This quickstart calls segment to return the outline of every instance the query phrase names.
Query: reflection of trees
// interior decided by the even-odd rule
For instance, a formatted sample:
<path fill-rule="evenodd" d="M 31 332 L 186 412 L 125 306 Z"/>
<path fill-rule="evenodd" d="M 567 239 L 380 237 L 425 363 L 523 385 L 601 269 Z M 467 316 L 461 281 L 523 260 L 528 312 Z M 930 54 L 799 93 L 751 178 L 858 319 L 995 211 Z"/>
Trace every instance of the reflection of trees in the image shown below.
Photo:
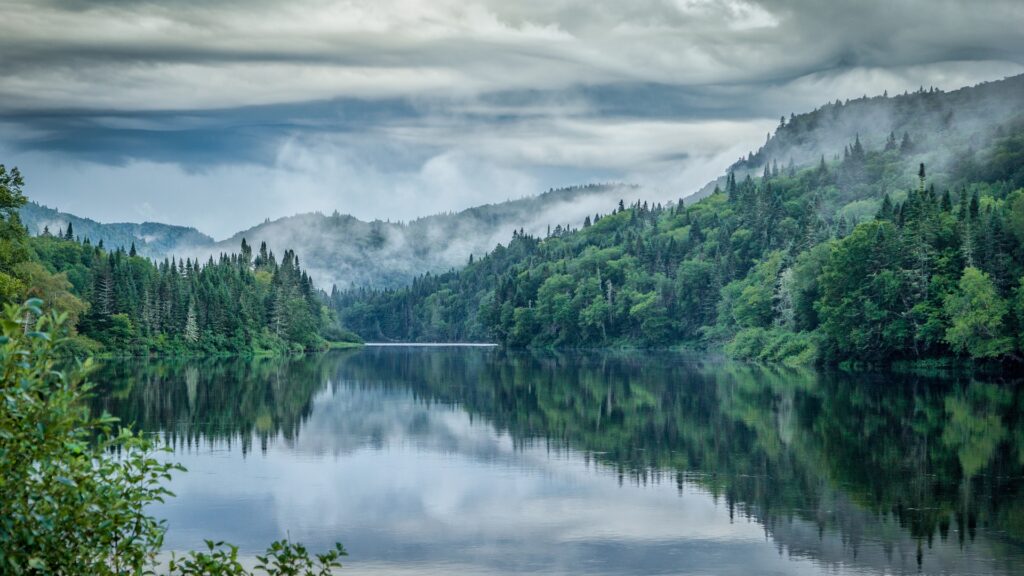
<path fill-rule="evenodd" d="M 459 404 L 487 418 L 521 444 L 537 441 L 581 450 L 637 482 L 670 475 L 695 482 L 726 502 L 731 512 L 755 516 L 770 527 L 779 520 L 798 517 L 841 532 L 855 542 L 866 531 L 875 538 L 882 529 L 908 534 L 925 547 L 936 537 L 972 538 L 981 524 L 1024 541 L 1024 518 L 1019 496 L 1024 457 L 1019 385 L 932 379 L 917 376 L 821 374 L 810 371 L 686 360 L 667 355 L 633 354 L 569 355 L 490 352 L 495 358 L 460 351 L 368 351 L 346 358 L 340 369 L 346 380 L 407 385 L 425 400 Z M 853 509 L 865 511 L 879 521 L 867 528 Z"/>
<path fill-rule="evenodd" d="M 92 378 L 103 385 L 93 402 L 95 410 L 105 410 L 142 430 L 162 432 L 170 443 L 190 445 L 205 440 L 241 441 L 243 451 L 250 451 L 252 441 L 257 438 L 264 447 L 269 439 L 279 434 L 290 440 L 297 435 L 301 423 L 310 413 L 312 396 L 327 383 L 329 363 L 326 355 L 300 359 L 257 358 L 242 360 L 207 359 L 203 360 L 142 360 L 113 362 L 103 365 Z"/>
<path fill-rule="evenodd" d="M 736 514 L 757 518 L 778 538 L 803 538 L 790 520 L 795 518 L 839 534 L 854 553 L 862 540 L 881 541 L 890 555 L 893 546 L 926 551 L 936 539 L 966 542 L 982 527 L 1009 535 L 1015 547 L 1024 542 L 1024 506 L 1020 484 L 1024 469 L 1023 387 L 1013 383 L 994 384 L 971 380 L 935 380 L 917 376 L 824 374 L 787 368 L 764 368 L 660 354 L 537 354 L 472 350 L 369 349 L 349 354 L 332 354 L 301 359 L 110 364 L 96 377 L 112 391 L 96 404 L 147 430 L 163 430 L 177 442 L 197 442 L 200 438 L 241 439 L 245 451 L 254 437 L 264 443 L 277 434 L 293 439 L 310 410 L 312 396 L 328 382 L 358 388 L 410 390 L 421 402 L 461 406 L 473 416 L 484 417 L 520 445 L 542 442 L 554 448 L 572 448 L 618 471 L 621 479 L 639 482 L 668 479 L 700 485 Z"/>

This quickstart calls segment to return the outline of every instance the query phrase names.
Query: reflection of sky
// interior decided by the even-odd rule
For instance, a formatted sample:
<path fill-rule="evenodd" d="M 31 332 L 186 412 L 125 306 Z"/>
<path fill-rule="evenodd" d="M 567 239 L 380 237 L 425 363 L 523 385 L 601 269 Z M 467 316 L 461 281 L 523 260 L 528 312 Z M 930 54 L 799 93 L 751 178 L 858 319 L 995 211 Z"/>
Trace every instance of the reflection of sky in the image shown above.
<path fill-rule="evenodd" d="M 525 449 L 514 449 L 510 438 L 456 408 L 423 404 L 408 393 L 342 384 L 319 394 L 297 440 L 272 442 L 266 452 L 242 456 L 240 450 L 217 443 L 175 455 L 190 471 L 175 479 L 172 488 L 179 496 L 158 510 L 169 522 L 168 549 L 201 547 L 203 538 L 227 539 L 250 555 L 286 534 L 318 551 L 340 540 L 352 554 L 346 565 L 355 573 L 444 573 L 773 574 L 870 573 L 872 551 L 866 545 L 860 571 L 843 564 L 841 550 L 826 568 L 808 558 L 820 558 L 813 551 L 791 552 L 803 548 L 842 549 L 836 537 L 829 535 L 821 542 L 815 526 L 796 522 L 783 529 L 789 551 L 767 536 L 763 527 L 740 516 L 731 522 L 725 504 L 689 484 L 680 493 L 673 479 L 644 485 L 620 484 L 613 471 L 587 463 L 581 454 L 547 449 L 541 441 Z M 937 572 L 967 565 L 956 561 Z M 933 554 L 928 561 L 942 562 L 943 554 Z"/>

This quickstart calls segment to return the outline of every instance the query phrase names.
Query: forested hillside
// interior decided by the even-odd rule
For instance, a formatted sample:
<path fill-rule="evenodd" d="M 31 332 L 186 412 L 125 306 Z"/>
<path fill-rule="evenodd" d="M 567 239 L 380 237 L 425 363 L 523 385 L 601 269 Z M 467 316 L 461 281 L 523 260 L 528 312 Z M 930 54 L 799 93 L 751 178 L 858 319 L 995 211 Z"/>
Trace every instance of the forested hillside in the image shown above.
<path fill-rule="evenodd" d="M 88 239 L 94 244 L 101 242 L 110 249 L 122 248 L 126 250 L 134 244 L 139 254 L 153 258 L 161 259 L 168 257 L 189 246 L 211 246 L 215 240 L 193 228 L 149 222 L 139 223 L 103 223 L 64 212 L 32 202 L 27 202 L 19 211 L 20 218 L 31 236 L 41 235 L 47 232 L 56 236 L 67 236 L 81 240 Z"/>
<path fill-rule="evenodd" d="M 1015 358 L 1023 344 L 1019 339 L 1024 310 L 1024 124 L 1021 120 L 966 129 L 944 141 L 941 132 L 896 134 L 891 130 L 872 148 L 855 134 L 836 159 L 824 157 L 804 168 L 765 157 L 759 178 L 730 176 L 708 197 L 691 205 L 622 204 L 578 230 L 557 230 L 546 237 L 517 232 L 510 242 L 458 272 L 420 277 L 407 289 L 383 291 L 355 290 L 332 295 L 344 322 L 366 338 L 394 340 L 492 340 L 514 346 L 598 347 L 626 345 L 659 346 L 724 344 L 737 357 L 808 362 L 816 360 L 873 363 L 960 355 L 975 358 Z M 927 103 L 935 92 L 904 96 L 908 102 Z M 927 171 L 925 161 L 939 158 L 943 160 Z M 787 126 L 800 125 L 808 119 L 796 116 Z"/>
<path fill-rule="evenodd" d="M 741 179 L 747 175 L 758 177 L 766 167 L 810 166 L 824 156 L 828 161 L 836 161 L 842 158 L 844 148 L 858 138 L 867 149 L 898 147 L 903 153 L 912 152 L 934 172 L 950 170 L 966 154 L 985 146 L 1001 127 L 1013 122 L 1024 107 L 1024 75 L 947 92 L 930 88 L 900 95 L 881 95 L 827 103 L 808 113 L 781 117 L 776 130 L 761 147 L 739 158 L 718 181 L 710 183 L 695 194 L 687 197 L 686 202 L 691 203 L 711 195 L 716 185 L 724 188 L 726 174 L 734 174 Z M 916 167 L 907 166 L 908 172 Z"/>
<path fill-rule="evenodd" d="M 481 255 L 509 237 L 513 230 L 523 229 L 538 235 L 555 226 L 579 225 L 586 217 L 636 188 L 622 185 L 587 185 L 550 190 L 540 195 L 470 208 L 459 212 L 437 214 L 406 222 L 376 220 L 368 222 L 336 211 L 332 214 L 308 213 L 265 222 L 218 242 L 192 228 L 153 223 L 128 223 L 104 224 L 29 202 L 18 211 L 31 235 L 52 234 L 65 236 L 70 226 L 73 238 L 104 243 L 110 250 L 127 249 L 134 243 L 139 254 L 159 260 L 169 258 L 205 261 L 222 253 L 237 252 L 242 239 L 247 239 L 254 246 L 266 243 L 269 249 L 281 253 L 289 249 L 302 259 L 306 270 L 318 286 L 393 288 L 406 286 L 420 274 L 444 272 L 463 265 L 471 253 Z"/>
<path fill-rule="evenodd" d="M 29 236 L 18 215 L 25 199 L 22 193 L 23 179 L 16 169 L 9 172 L 0 164 L 0 297 L 8 302 L 40 297 L 47 307 L 68 314 L 68 324 L 79 336 L 71 341 L 87 352 L 106 351 L 117 354 L 199 354 L 222 353 L 262 354 L 314 349 L 326 346 L 326 339 L 345 339 L 325 301 L 292 251 L 285 251 L 280 260 L 263 244 L 256 253 L 243 239 L 239 253 L 200 261 L 167 259 L 157 263 L 138 255 L 135 246 L 105 250 L 102 239 L 94 245 L 88 238 L 79 240 L 72 229 Z"/>
<path fill-rule="evenodd" d="M 330 216 L 317 213 L 300 215 L 265 223 L 240 233 L 214 247 L 216 252 L 235 250 L 243 236 L 255 243 L 265 242 L 272 248 L 288 247 L 301 256 L 310 274 L 318 284 L 326 288 L 336 285 L 340 288 L 367 286 L 381 289 L 407 286 L 418 276 L 428 272 L 439 273 L 464 265 L 471 253 L 481 255 L 507 239 L 513 230 L 522 228 L 538 235 L 555 226 L 579 225 L 587 215 L 614 201 L 633 187 L 615 185 L 590 185 L 551 190 L 538 196 L 479 206 L 458 212 L 433 215 L 406 222 L 364 221 L 336 212 Z"/>

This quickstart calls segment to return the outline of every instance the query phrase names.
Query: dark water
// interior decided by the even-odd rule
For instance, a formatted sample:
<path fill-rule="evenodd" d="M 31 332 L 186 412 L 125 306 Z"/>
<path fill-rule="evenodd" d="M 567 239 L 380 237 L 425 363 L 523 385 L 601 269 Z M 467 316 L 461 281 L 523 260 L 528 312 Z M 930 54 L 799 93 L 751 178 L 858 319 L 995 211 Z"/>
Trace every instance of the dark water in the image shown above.
<path fill-rule="evenodd" d="M 110 386 L 96 404 L 148 431 L 158 432 L 178 449 L 174 457 L 190 469 L 172 482 L 178 497 L 155 510 L 169 522 L 168 548 L 195 548 L 207 537 L 229 540 L 251 555 L 286 533 L 318 550 L 341 540 L 351 552 L 345 573 L 486 574 L 1024 574 L 1024 385 L 965 377 L 943 380 L 912 376 L 850 376 L 748 366 L 670 354 L 521 354 L 489 349 L 389 348 L 336 353 L 298 360 L 109 364 L 98 377 Z"/>

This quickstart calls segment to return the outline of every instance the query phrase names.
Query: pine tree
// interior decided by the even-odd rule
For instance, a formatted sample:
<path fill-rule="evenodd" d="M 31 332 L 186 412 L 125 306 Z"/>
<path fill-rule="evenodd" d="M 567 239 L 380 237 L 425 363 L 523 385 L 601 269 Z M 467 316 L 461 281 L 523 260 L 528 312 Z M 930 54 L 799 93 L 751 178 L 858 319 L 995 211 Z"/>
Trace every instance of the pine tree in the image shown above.
<path fill-rule="evenodd" d="M 886 151 L 893 151 L 897 149 L 897 145 L 896 138 L 894 132 L 890 132 L 890 134 L 887 139 L 884 149 Z"/>
<path fill-rule="evenodd" d="M 913 151 L 913 144 L 911 140 L 908 132 L 904 132 L 900 146 L 900 150 L 901 154 L 907 154 Z"/>
<path fill-rule="evenodd" d="M 184 336 L 185 340 L 191 343 L 196 343 L 199 339 L 199 330 L 194 300 L 189 306 L 184 331 Z"/>
<path fill-rule="evenodd" d="M 890 197 L 887 193 L 883 198 L 881 206 L 876 215 L 876 219 L 883 220 L 892 220 L 894 211 L 892 202 Z"/>

